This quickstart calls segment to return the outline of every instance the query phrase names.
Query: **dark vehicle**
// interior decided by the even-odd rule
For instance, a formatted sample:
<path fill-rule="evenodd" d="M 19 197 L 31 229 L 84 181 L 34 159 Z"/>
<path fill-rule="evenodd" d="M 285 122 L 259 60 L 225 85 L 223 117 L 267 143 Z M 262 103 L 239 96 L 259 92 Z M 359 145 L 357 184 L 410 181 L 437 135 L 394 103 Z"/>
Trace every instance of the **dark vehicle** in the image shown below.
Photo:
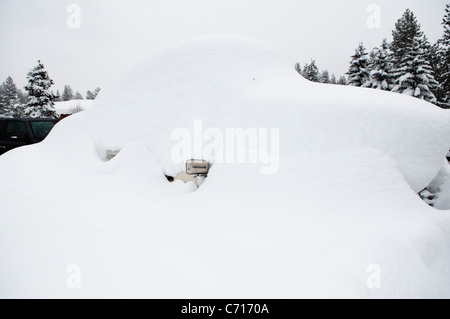
<path fill-rule="evenodd" d="M 12 149 L 23 146 L 38 143 L 45 139 L 51 130 L 58 121 L 54 119 L 18 119 L 0 118 L 0 155 L 1 155 Z"/>

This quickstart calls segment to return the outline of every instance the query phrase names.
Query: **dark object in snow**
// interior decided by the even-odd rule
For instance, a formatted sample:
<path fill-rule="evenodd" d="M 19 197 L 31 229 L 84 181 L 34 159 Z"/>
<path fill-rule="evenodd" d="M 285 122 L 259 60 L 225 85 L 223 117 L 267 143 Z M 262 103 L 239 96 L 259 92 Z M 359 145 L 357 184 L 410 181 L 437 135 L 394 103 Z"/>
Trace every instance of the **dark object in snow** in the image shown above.
<path fill-rule="evenodd" d="M 186 163 L 186 171 L 179 173 L 176 177 L 165 175 L 165 176 L 169 182 L 179 181 L 183 181 L 185 183 L 192 182 L 199 188 L 204 181 L 208 174 L 211 166 L 210 162 L 203 160 L 188 160 Z"/>
<path fill-rule="evenodd" d="M 1 155 L 12 149 L 23 146 L 38 143 L 45 139 L 51 130 L 58 121 L 54 119 L 0 119 L 0 155 Z"/>
<path fill-rule="evenodd" d="M 120 150 L 107 150 L 106 153 L 106 157 L 108 161 L 109 161 L 116 157 L 120 152 Z"/>
<path fill-rule="evenodd" d="M 437 197 L 436 191 L 433 191 L 427 187 L 419 193 L 420 198 L 425 202 L 432 207 L 434 207 L 434 202 Z M 438 189 L 437 191 L 439 191 Z"/>

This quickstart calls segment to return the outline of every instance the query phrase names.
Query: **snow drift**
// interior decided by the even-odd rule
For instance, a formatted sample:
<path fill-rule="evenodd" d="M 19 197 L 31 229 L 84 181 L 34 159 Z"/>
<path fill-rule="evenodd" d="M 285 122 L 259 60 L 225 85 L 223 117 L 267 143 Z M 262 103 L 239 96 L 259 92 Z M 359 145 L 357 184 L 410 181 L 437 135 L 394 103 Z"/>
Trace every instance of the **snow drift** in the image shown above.
<path fill-rule="evenodd" d="M 401 95 L 366 89 L 314 84 L 300 77 L 278 52 L 259 41 L 243 37 L 215 36 L 199 38 L 180 43 L 152 54 L 149 58 L 112 81 L 95 102 L 95 108 L 82 118 L 74 119 L 73 124 L 61 125 L 61 131 L 66 127 L 76 128 L 88 134 L 99 149 L 121 148 L 131 142 L 144 139 L 165 170 L 172 172 L 175 168 L 171 167 L 170 151 L 174 144 L 170 139 L 172 131 L 177 128 L 192 128 L 194 120 L 202 120 L 205 127 L 226 128 L 281 128 L 280 150 L 282 157 L 311 152 L 329 152 L 365 148 L 374 148 L 382 151 L 395 159 L 404 177 L 415 191 L 420 191 L 436 176 L 449 147 L 449 113 L 427 103 Z"/>
<path fill-rule="evenodd" d="M 176 298 L 227 297 L 241 298 L 276 297 L 450 297 L 450 218 L 447 210 L 439 213 L 419 199 L 417 193 L 430 183 L 440 170 L 450 144 L 450 113 L 425 102 L 401 95 L 373 90 L 311 83 L 298 75 L 281 54 L 266 44 L 247 37 L 220 35 L 191 39 L 156 52 L 112 81 L 101 92 L 90 109 L 61 121 L 43 143 L 15 150 L 0 157 L 0 244 L 0 295 L 4 297 L 119 297 L 172 297 Z M 172 132 L 178 128 L 192 129 L 196 120 L 201 120 L 205 128 L 278 128 L 280 132 L 280 168 L 278 174 L 262 175 L 254 164 L 236 165 L 216 163 L 202 187 L 197 192 L 192 184 L 168 183 L 163 174 L 176 175 L 182 168 L 171 160 Z M 82 289 L 67 289 L 67 266 L 77 264 L 82 270 Z M 114 160 L 106 161 L 106 150 L 122 150 Z M 379 275 L 380 287 L 368 284 L 373 275 Z"/>
<path fill-rule="evenodd" d="M 64 115 L 77 113 L 89 109 L 93 102 L 93 100 L 72 100 L 70 101 L 56 102 L 55 105 L 55 109 L 58 115 L 60 115 L 64 114 Z"/>

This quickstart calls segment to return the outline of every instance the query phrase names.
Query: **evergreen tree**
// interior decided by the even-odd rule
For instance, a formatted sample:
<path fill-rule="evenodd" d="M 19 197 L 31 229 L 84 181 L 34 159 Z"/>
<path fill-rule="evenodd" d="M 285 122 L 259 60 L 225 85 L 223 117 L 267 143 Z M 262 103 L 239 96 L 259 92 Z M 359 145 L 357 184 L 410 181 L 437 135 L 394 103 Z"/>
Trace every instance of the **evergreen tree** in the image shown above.
<path fill-rule="evenodd" d="M 369 58 L 365 48 L 362 42 L 357 46 L 359 47 L 355 50 L 355 54 L 351 57 L 352 59 L 350 63 L 350 67 L 347 73 L 348 77 L 347 85 L 352 86 L 358 87 L 362 87 L 367 85 L 370 78 L 369 62 Z"/>
<path fill-rule="evenodd" d="M 341 76 L 338 81 L 337 84 L 340 85 L 347 85 L 348 82 L 346 78 L 344 77 L 346 76 Z"/>
<path fill-rule="evenodd" d="M 0 115 L 7 116 L 9 115 L 10 111 L 10 99 L 6 91 L 6 84 L 5 86 L 6 81 L 0 85 Z"/>
<path fill-rule="evenodd" d="M 396 23 L 391 46 L 395 71 L 394 75 L 396 79 L 394 87 L 392 91 L 412 96 L 432 103 L 439 104 L 434 93 L 439 91 L 439 84 L 434 77 L 433 70 L 433 47 L 431 47 L 426 37 L 421 30 L 421 27 L 413 13 L 408 9 Z"/>
<path fill-rule="evenodd" d="M 74 96 L 74 100 L 83 100 L 83 96 L 80 94 L 81 93 L 77 91 L 75 95 Z"/>
<path fill-rule="evenodd" d="M 27 75 L 28 83 L 25 89 L 28 93 L 28 102 L 26 106 L 26 116 L 35 117 L 33 118 L 48 117 L 56 118 L 58 117 L 54 107 L 54 95 L 49 90 L 54 83 L 52 79 L 51 80 L 41 61 L 38 61 L 38 65 L 31 70 Z"/>
<path fill-rule="evenodd" d="M 10 102 L 10 100 L 17 99 L 18 90 L 12 78 L 10 77 L 8 77 L 2 85 L 3 87 L 3 94 L 2 99 L 4 102 L 4 103 L 8 105 Z"/>
<path fill-rule="evenodd" d="M 332 84 L 337 84 L 337 82 L 335 74 L 332 74 L 330 82 Z"/>
<path fill-rule="evenodd" d="M 432 89 L 432 91 L 435 96 L 437 100 L 437 105 L 438 105 L 444 108 L 448 108 L 450 106 L 446 103 L 449 102 L 447 96 L 448 96 L 444 88 L 444 84 L 445 80 L 444 75 L 448 70 L 448 66 L 444 62 L 444 48 L 440 39 L 439 41 L 428 49 L 428 60 L 430 61 L 431 67 L 433 71 L 434 77 L 438 83 L 435 88 Z"/>
<path fill-rule="evenodd" d="M 18 91 L 18 97 L 21 104 L 26 105 L 28 100 L 28 96 L 25 92 L 24 94 L 19 88 Z"/>
<path fill-rule="evenodd" d="M 391 44 L 391 50 L 393 54 L 393 60 L 395 68 L 399 68 L 405 56 L 411 48 L 412 40 L 416 38 L 420 38 L 424 35 L 420 30 L 420 25 L 417 20 L 413 13 L 408 9 L 407 9 L 402 18 L 398 20 L 392 33 L 393 37 L 393 41 Z"/>
<path fill-rule="evenodd" d="M 312 60 L 310 64 L 305 64 L 305 66 L 302 73 L 303 77 L 313 82 L 320 82 L 320 73 L 315 61 L 316 60 Z"/>
<path fill-rule="evenodd" d="M 94 90 L 93 95 L 94 93 L 94 99 L 96 99 L 101 90 L 101 89 L 102 88 L 98 87 Z"/>
<path fill-rule="evenodd" d="M 14 117 L 15 118 L 22 118 L 26 116 L 26 104 L 23 104 L 20 99 L 21 98 L 17 98 L 13 100 L 11 100 L 11 111 L 10 115 Z"/>
<path fill-rule="evenodd" d="M 93 92 L 92 93 L 89 89 L 86 94 L 86 100 L 94 100 L 95 98 Z"/>
<path fill-rule="evenodd" d="M 302 69 L 300 63 L 296 63 L 295 65 L 295 69 L 301 76 L 302 74 Z"/>
<path fill-rule="evenodd" d="M 5 82 L 2 83 L 1 88 L 2 93 L 0 96 L 0 104 L 2 105 L 2 109 L 1 114 L 8 116 L 20 117 L 23 112 L 24 107 L 20 100 L 19 91 L 16 86 L 12 78 L 8 77 Z"/>
<path fill-rule="evenodd" d="M 61 95 L 58 89 L 57 92 L 56 91 L 54 102 L 61 102 Z"/>
<path fill-rule="evenodd" d="M 376 89 L 388 91 L 392 89 L 395 82 L 393 67 L 389 46 L 385 38 L 380 48 L 375 48 L 371 55 L 370 67 L 371 71 L 369 84 L 366 86 Z"/>
<path fill-rule="evenodd" d="M 392 91 L 415 97 L 433 103 L 437 103 L 436 97 L 434 95 L 431 90 L 440 84 L 434 78 L 432 69 L 428 60 L 427 61 L 426 44 L 421 34 L 419 36 L 414 37 L 406 49 L 405 54 L 401 61 L 400 66 L 396 71 L 395 75 L 396 79 L 395 85 Z"/>
<path fill-rule="evenodd" d="M 71 89 L 70 85 L 65 85 L 63 91 L 63 95 L 62 93 L 61 100 L 64 101 L 69 101 L 74 99 L 74 94 L 72 88 Z"/>
<path fill-rule="evenodd" d="M 0 116 L 5 116 L 8 111 L 6 109 L 4 102 L 4 90 L 3 85 L 0 85 Z"/>
<path fill-rule="evenodd" d="M 329 84 L 331 82 L 328 70 L 324 70 L 322 73 L 321 78 L 321 83 Z"/>
<path fill-rule="evenodd" d="M 446 106 L 448 109 L 450 102 L 450 3 L 446 7 L 446 13 L 442 23 L 444 27 L 444 34 L 442 40 L 440 41 L 441 45 L 440 54 L 439 53 L 440 59 L 439 68 L 441 72 L 441 76 L 440 81 L 442 85 L 443 95 L 443 99 L 442 97 L 443 102 L 447 104 Z"/>

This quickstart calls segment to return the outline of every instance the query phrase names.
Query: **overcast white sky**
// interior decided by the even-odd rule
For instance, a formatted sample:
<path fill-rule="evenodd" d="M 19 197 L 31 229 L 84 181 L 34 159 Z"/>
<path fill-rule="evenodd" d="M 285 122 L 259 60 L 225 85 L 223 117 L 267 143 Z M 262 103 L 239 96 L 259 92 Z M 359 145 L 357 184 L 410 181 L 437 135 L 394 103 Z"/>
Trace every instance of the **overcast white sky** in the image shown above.
<path fill-rule="evenodd" d="M 118 73 L 142 59 L 152 51 L 172 42 L 193 36 L 214 33 L 232 33 L 253 36 L 270 43 L 284 53 L 292 64 L 298 61 L 303 64 L 314 58 L 321 69 L 327 69 L 338 76 L 346 72 L 350 58 L 359 41 L 363 41 L 368 49 L 379 45 L 384 37 L 391 41 L 391 32 L 395 23 L 407 8 L 411 9 L 416 15 L 430 41 L 434 43 L 443 33 L 441 22 L 448 0 L 242 0 L 74 0 L 0 0 L 0 83 L 10 75 L 21 88 L 26 84 L 26 73 L 41 59 L 55 82 L 55 90 L 69 84 L 84 95 L 86 90 L 102 86 Z M 78 4 L 81 9 L 81 29 L 70 29 L 66 26 L 69 15 L 66 11 L 69 4 Z M 366 22 L 370 14 L 366 11 L 369 4 L 378 4 L 381 9 L 381 28 L 370 29 Z"/>

